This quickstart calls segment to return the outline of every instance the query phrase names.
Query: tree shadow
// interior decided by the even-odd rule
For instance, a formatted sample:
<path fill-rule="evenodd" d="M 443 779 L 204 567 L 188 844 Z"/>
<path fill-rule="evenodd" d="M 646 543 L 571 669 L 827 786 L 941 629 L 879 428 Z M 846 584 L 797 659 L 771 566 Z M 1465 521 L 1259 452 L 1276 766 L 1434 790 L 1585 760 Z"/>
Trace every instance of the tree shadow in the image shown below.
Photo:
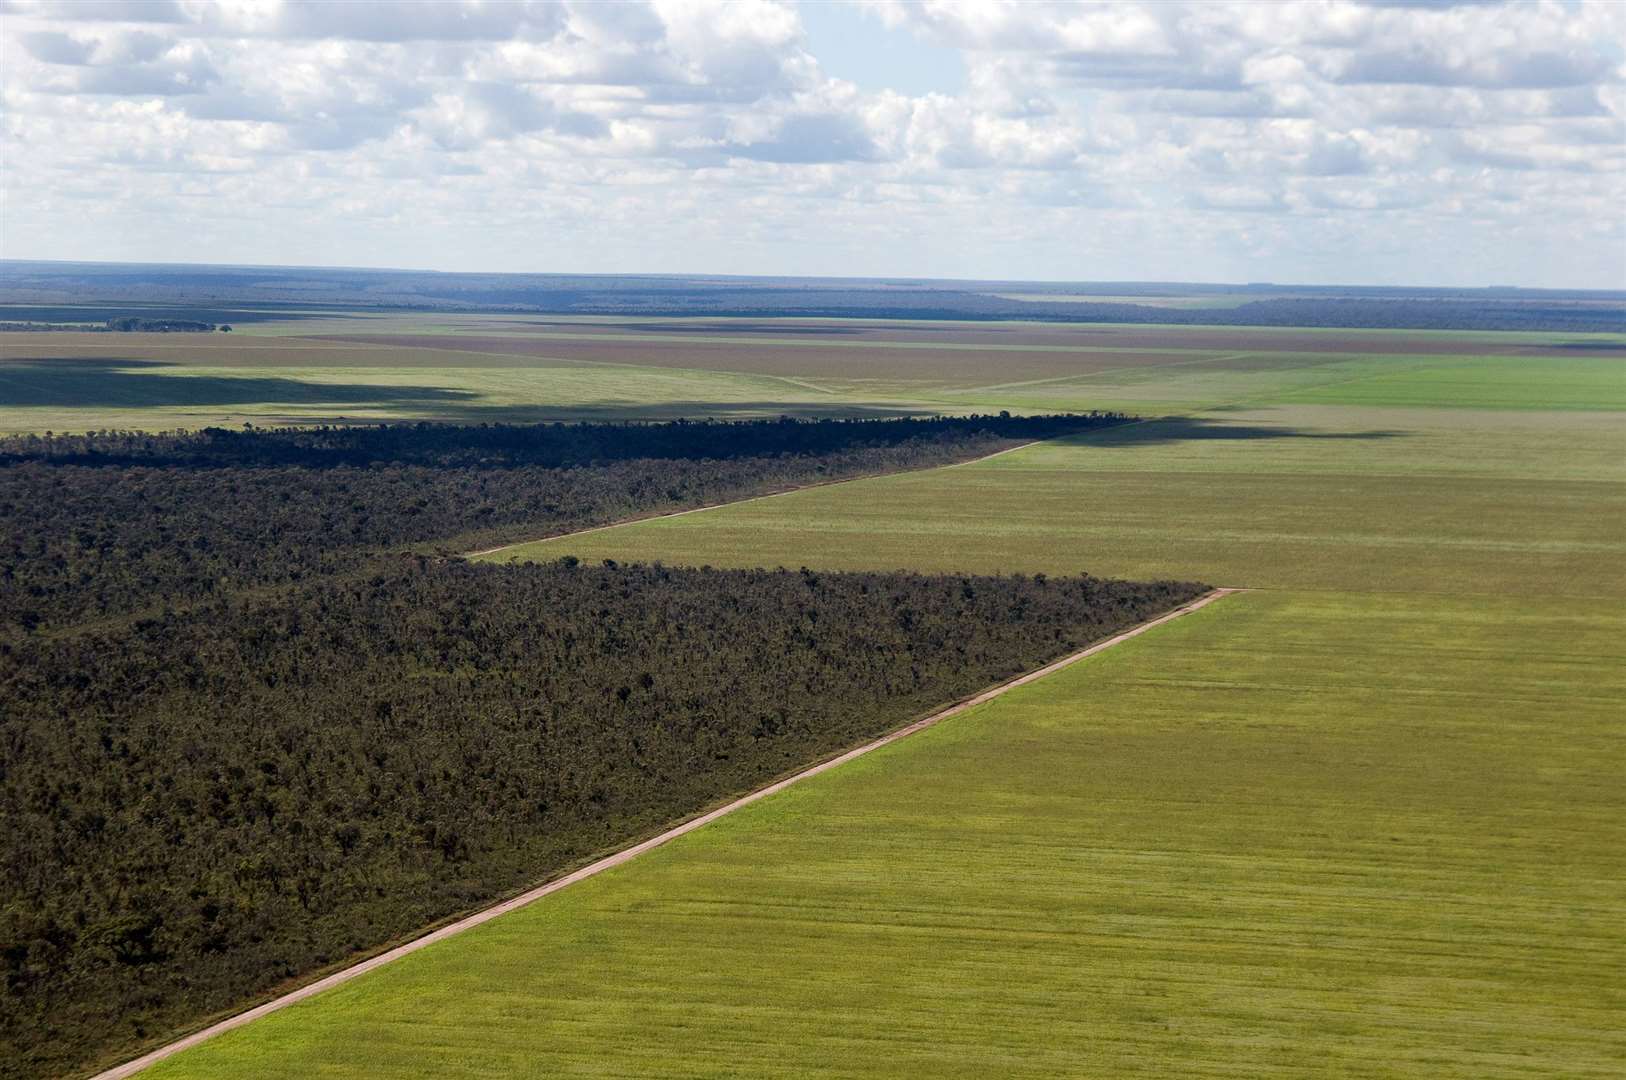
<path fill-rule="evenodd" d="M 374 424 L 379 416 L 349 416 L 348 411 L 383 410 L 397 414 L 395 418 L 460 424 L 589 421 L 669 421 L 679 419 L 758 419 L 785 415 L 805 419 L 875 418 L 934 415 L 941 410 L 922 406 L 765 400 L 735 401 L 684 400 L 657 402 L 618 399 L 565 403 L 506 404 L 489 402 L 477 391 L 426 385 L 390 385 L 313 382 L 282 376 L 244 376 L 188 375 L 183 366 L 148 359 L 0 360 L 0 408 L 86 408 L 131 409 L 177 407 L 252 407 L 256 424 Z M 278 406 L 299 407 L 298 412 L 278 413 Z"/>
<path fill-rule="evenodd" d="M 389 407 L 436 407 L 477 399 L 474 392 L 431 386 L 354 384 L 310 382 L 287 377 L 186 375 L 182 366 L 148 360 L 93 359 L 0 361 L 0 407 L 89 407 L 220 406 L 262 404 L 367 405 Z"/>
<path fill-rule="evenodd" d="M 1341 432 L 1308 430 L 1287 425 L 1260 424 L 1203 417 L 1174 417 L 1143 423 L 1129 424 L 1062 437 L 1057 442 L 1097 448 L 1135 447 L 1183 442 L 1219 441 L 1312 440 L 1337 440 L 1370 441 L 1409 437 L 1409 432 L 1381 430 Z"/>

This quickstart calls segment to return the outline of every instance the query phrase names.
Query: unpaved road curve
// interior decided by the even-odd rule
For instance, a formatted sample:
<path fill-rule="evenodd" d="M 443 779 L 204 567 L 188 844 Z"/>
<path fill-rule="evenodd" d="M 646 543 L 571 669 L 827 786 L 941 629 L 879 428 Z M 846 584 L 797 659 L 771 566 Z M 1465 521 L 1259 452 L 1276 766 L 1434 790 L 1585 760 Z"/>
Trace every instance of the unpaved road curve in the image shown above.
<path fill-rule="evenodd" d="M 314 996 L 442 940 L 471 929 L 588 878 L 628 862 L 642 854 L 786 788 L 935 725 L 1189 613 L 1242 589 L 1218 588 L 1178 608 L 1009 681 L 874 740 L 737 799 L 550 882 L 210 1026 L 131 1061 L 98 1074 L 92 1080 L 122 1080 L 166 1058 L 261 1017 Z"/>
<path fill-rule="evenodd" d="M 639 522 L 672 518 L 779 497 L 813 489 L 908 473 L 961 467 L 975 464 L 1036 445 L 1043 440 L 1033 440 L 1028 442 L 963 461 L 921 469 L 914 469 L 868 474 L 808 484 L 756 496 L 681 510 L 636 517 L 558 535 L 516 542 L 495 547 L 466 553 L 463 558 L 477 558 L 536 543 L 549 542 L 580 536 Z"/>

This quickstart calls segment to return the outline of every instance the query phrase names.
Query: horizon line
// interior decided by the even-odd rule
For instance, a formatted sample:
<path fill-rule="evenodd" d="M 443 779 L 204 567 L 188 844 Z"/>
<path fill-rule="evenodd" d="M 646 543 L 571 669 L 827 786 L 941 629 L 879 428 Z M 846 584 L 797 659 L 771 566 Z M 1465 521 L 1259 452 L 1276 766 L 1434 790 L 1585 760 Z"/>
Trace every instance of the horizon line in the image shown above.
<path fill-rule="evenodd" d="M 530 278 L 577 278 L 751 281 L 838 282 L 920 285 L 994 285 L 1192 287 L 1208 289 L 1275 290 L 1354 289 L 1416 291 L 1559 293 L 1596 293 L 1626 299 L 1626 286 L 1615 288 L 1592 286 L 1578 287 L 1508 284 L 1480 285 L 1342 283 L 1335 282 L 1231 281 L 1107 278 L 1098 279 L 937 277 L 902 275 L 858 275 L 748 274 L 702 271 L 443 270 L 431 267 L 375 266 L 349 264 L 148 261 L 0 256 L 0 266 L 11 264 L 40 264 L 54 266 L 201 268 L 224 270 L 308 270 L 392 274 L 412 274 Z"/>

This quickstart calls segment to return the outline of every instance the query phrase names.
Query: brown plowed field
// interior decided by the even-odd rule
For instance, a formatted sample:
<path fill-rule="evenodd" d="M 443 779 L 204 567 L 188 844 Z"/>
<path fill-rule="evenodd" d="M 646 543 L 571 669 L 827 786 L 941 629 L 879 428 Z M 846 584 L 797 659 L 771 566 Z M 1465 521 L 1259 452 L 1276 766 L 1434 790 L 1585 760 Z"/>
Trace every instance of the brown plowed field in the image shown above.
<path fill-rule="evenodd" d="M 351 341 L 318 338 L 206 335 L 45 332 L 11 332 L 0 334 L 0 362 L 96 360 L 171 365 L 258 369 L 280 367 L 536 367 L 536 358 L 517 353 L 510 359 L 471 352 L 462 339 L 445 336 L 379 336 Z"/>

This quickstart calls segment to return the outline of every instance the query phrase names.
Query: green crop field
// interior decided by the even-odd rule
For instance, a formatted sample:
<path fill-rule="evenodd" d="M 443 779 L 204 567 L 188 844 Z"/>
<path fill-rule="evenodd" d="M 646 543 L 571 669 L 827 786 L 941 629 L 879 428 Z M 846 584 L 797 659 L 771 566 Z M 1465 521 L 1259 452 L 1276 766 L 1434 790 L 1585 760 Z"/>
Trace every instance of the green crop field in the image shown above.
<path fill-rule="evenodd" d="M 1539 595 L 1626 595 L 1626 413 L 1477 412 L 1460 410 L 1337 410 L 1319 407 L 1285 407 L 1167 419 L 1078 440 L 1033 447 L 978 464 L 869 480 L 511 549 L 498 558 L 660 558 L 677 563 L 935 570 L 1090 572 L 1110 576 L 1192 576 L 1233 586 L 1471 593 L 1523 589 Z"/>
<path fill-rule="evenodd" d="M 1618 703 L 1626 685 L 1620 605 L 1578 602 L 1536 611 L 1517 598 L 1459 600 L 1253 592 L 1229 600 L 733 816 L 624 867 L 170 1060 L 152 1076 L 999 1076 L 1616 1075 L 1626 1055 L 1622 867 L 1626 836 Z"/>
<path fill-rule="evenodd" d="M 1338 347 L 1311 351 L 1300 333 L 1251 336 L 1244 347 L 1048 378 L 936 385 L 935 398 L 1016 409 L 1135 402 L 1158 420 L 964 466 L 853 482 L 506 551 L 496 558 L 662 559 L 670 563 L 1090 572 L 1130 577 L 1177 576 L 1255 588 L 684 838 L 636 862 L 168 1061 L 154 1076 L 670 1075 L 675 1076 L 1619 1076 L 1626 1064 L 1626 788 L 1620 705 L 1626 685 L 1626 370 L 1609 352 L 1518 356 L 1522 336 L 1403 337 L 1323 335 Z"/>

